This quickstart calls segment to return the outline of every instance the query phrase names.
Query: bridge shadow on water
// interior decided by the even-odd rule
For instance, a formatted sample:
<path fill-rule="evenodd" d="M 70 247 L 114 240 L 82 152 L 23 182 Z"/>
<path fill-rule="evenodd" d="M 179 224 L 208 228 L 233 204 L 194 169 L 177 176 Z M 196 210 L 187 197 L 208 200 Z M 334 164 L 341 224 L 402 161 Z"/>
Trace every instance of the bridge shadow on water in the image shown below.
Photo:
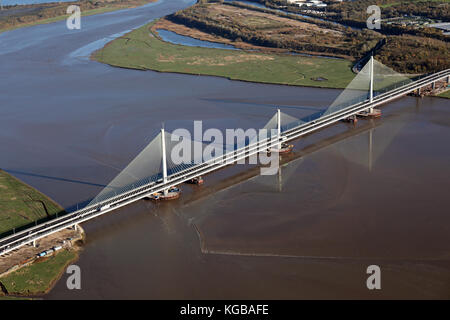
<path fill-rule="evenodd" d="M 6 169 L 4 170 L 8 172 L 15 175 L 22 175 L 47 179 L 65 182 L 80 184 L 88 185 L 98 187 L 106 187 L 106 185 L 102 184 L 98 184 L 90 182 L 78 180 L 64 178 L 39 174 L 34 173 L 15 170 Z"/>
<path fill-rule="evenodd" d="M 233 104 L 239 104 L 257 107 L 266 107 L 275 111 L 279 108 L 286 109 L 303 110 L 312 111 L 316 111 L 320 110 L 320 107 L 308 106 L 302 106 L 284 105 L 278 104 L 274 105 L 273 103 L 265 103 L 251 102 L 229 99 L 218 99 L 204 98 L 206 99 L 201 99 L 210 102 L 217 102 Z M 325 108 L 322 110 L 324 111 L 327 109 Z"/>

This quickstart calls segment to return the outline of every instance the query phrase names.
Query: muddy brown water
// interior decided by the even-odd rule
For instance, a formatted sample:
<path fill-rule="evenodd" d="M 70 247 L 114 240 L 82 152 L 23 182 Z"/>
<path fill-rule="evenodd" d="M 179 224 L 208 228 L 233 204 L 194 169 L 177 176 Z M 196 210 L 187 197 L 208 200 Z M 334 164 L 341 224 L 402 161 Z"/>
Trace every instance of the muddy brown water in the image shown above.
<path fill-rule="evenodd" d="M 88 239 L 77 263 L 82 269 L 82 290 L 67 290 L 65 274 L 45 299 L 154 298 L 270 298 L 450 298 L 450 218 L 449 214 L 450 114 L 448 100 L 433 98 L 420 99 L 405 97 L 383 107 L 383 118 L 373 121 L 360 121 L 356 127 L 341 123 L 296 141 L 294 154 L 284 158 L 280 173 L 274 176 L 258 176 L 258 168 L 239 165 L 208 175 L 202 187 L 184 185 L 181 199 L 168 203 L 140 201 L 84 224 Z M 117 69 L 87 60 L 85 54 L 113 35 L 138 26 L 147 21 L 190 5 L 182 1 L 161 1 L 151 6 L 84 18 L 81 32 L 67 31 L 63 22 L 12 31 L 0 35 L 0 71 L 5 77 L 0 77 L 0 167 L 47 194 L 67 208 L 96 195 L 157 133 L 164 121 L 167 128 L 177 128 L 200 118 L 209 126 L 236 127 L 261 127 L 274 113 L 279 105 L 284 113 L 299 117 L 324 108 L 337 97 L 339 90 L 303 88 L 255 84 L 217 78 Z M 366 268 L 374 263 L 382 269 L 382 291 L 369 291 L 366 287 Z"/>

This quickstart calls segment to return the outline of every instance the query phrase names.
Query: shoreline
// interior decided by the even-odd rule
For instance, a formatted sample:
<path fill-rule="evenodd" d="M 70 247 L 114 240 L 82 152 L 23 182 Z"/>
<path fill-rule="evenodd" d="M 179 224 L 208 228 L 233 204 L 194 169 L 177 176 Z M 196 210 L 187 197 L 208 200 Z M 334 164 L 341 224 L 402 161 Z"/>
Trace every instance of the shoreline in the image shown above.
<path fill-rule="evenodd" d="M 112 67 L 134 70 L 144 71 L 148 70 L 163 73 L 168 73 L 215 77 L 224 78 L 231 81 L 239 81 L 251 83 L 256 83 L 289 86 L 310 88 L 331 89 L 345 89 L 345 86 L 331 85 L 326 84 L 328 79 L 325 74 L 325 81 L 317 81 L 317 84 L 306 84 L 284 83 L 254 79 L 250 80 L 231 76 L 233 75 L 218 75 L 205 72 L 190 72 L 178 70 L 160 70 L 156 68 L 151 68 L 144 66 L 134 66 L 117 64 L 105 61 L 101 61 L 95 56 L 115 41 L 128 35 L 138 29 L 134 29 L 126 34 L 109 42 L 101 48 L 92 52 L 89 58 L 90 60 L 106 64 Z M 100 8 L 82 11 L 82 16 L 87 16 L 111 12 L 129 8 L 133 8 L 148 4 L 157 2 L 159 0 L 151 0 L 137 5 L 135 3 L 129 4 L 121 4 L 116 7 L 108 7 L 108 5 Z M 70 15 L 62 15 L 58 16 L 39 20 L 14 26 L 10 28 L 0 29 L 0 34 L 5 32 L 28 27 L 56 22 L 63 20 Z M 149 32 L 160 41 L 168 44 L 185 48 L 190 46 L 179 45 L 164 41 L 153 29 L 158 22 L 166 17 L 162 17 L 143 26 L 154 25 L 149 28 Z M 248 50 L 238 47 L 242 52 L 249 53 L 254 53 L 268 55 L 285 56 L 286 52 L 267 51 L 259 50 L 261 51 Z M 355 63 L 349 59 L 339 58 L 353 64 L 350 71 L 354 74 Z M 310 58 L 319 59 L 324 58 L 318 55 L 311 54 Z M 432 97 L 448 99 L 447 96 L 436 95 Z M 38 6 L 41 4 L 23 5 L 24 6 Z M 197 48 L 208 49 L 201 47 L 195 47 Z M 225 49 L 214 49 L 217 50 L 227 50 Z M 312 77 L 309 80 L 315 81 Z M 217 43 L 223 43 L 218 40 Z M 22 5 L 11 6 L 17 7 Z M 321 76 L 316 77 L 321 79 Z"/>
<path fill-rule="evenodd" d="M 346 87 L 337 87 L 314 85 L 301 85 L 285 83 L 281 83 L 260 81 L 254 81 L 242 79 L 232 78 L 228 76 L 223 76 L 215 75 L 204 73 L 191 73 L 179 71 L 163 71 L 149 68 L 117 65 L 105 62 L 99 61 L 94 57 L 97 52 L 108 46 L 110 42 L 102 48 L 97 50 L 92 53 L 89 59 L 92 61 L 108 65 L 109 66 L 115 68 L 131 70 L 140 71 L 144 72 L 149 71 L 160 73 L 176 74 L 194 76 L 209 77 L 226 79 L 230 81 L 233 81 L 249 83 L 269 85 L 286 86 L 291 87 L 295 87 L 314 88 L 319 89 L 342 90 Z M 437 95 L 429 96 L 431 97 L 445 99 L 450 99 L 450 97 L 441 96 L 441 94 L 448 91 L 448 90 Z M 317 56 L 313 58 L 318 58 Z"/>
<path fill-rule="evenodd" d="M 0 299 L 19 297 L 23 298 L 40 296 L 49 292 L 62 276 L 68 265 L 79 259 L 79 255 L 83 248 L 83 243 L 86 236 L 83 228 L 79 226 L 75 229 L 64 229 L 40 239 L 31 245 L 25 245 L 17 250 L 6 253 L 0 257 Z M 5 191 L 3 195 L 9 205 L 3 208 L 4 213 L 0 216 L 4 221 L 19 216 L 23 218 L 8 224 L 11 230 L 3 232 L 4 235 L 11 234 L 12 230 L 23 228 L 32 223 L 36 208 L 29 207 L 28 198 L 42 203 L 43 207 L 39 207 L 40 216 L 36 221 L 53 217 L 64 212 L 64 208 L 52 199 L 8 172 L 0 169 L 1 177 L 0 189 Z M 23 219 L 31 221 L 23 225 Z M 28 211 L 32 210 L 32 216 Z"/>
<path fill-rule="evenodd" d="M 65 210 L 62 206 L 52 199 L 35 188 L 18 178 L 6 171 L 0 168 L 0 175 L 8 178 L 13 182 L 17 183 L 17 186 L 26 187 L 27 190 L 33 192 L 42 198 L 38 200 L 31 199 L 31 200 L 38 201 L 42 200 L 48 202 L 44 207 L 44 211 L 46 212 L 46 216 L 38 218 L 34 221 L 30 220 L 28 224 L 17 225 L 8 230 L 0 232 L 0 236 L 3 237 L 10 236 L 12 231 L 19 231 L 28 227 L 34 222 L 43 220 L 51 218 L 59 214 L 64 214 Z M 51 213 L 48 212 L 47 204 L 53 205 L 55 209 L 59 210 L 59 211 Z"/>
<path fill-rule="evenodd" d="M 299 85 L 284 83 L 267 82 L 259 81 L 253 81 L 242 79 L 236 79 L 225 76 L 212 75 L 208 74 L 201 74 L 187 73 L 179 71 L 163 71 L 146 68 L 130 67 L 111 64 L 98 61 L 94 59 L 90 59 L 93 61 L 108 65 L 111 67 L 115 68 L 131 70 L 140 71 L 144 72 L 149 71 L 160 73 L 175 74 L 192 76 L 209 77 L 225 79 L 231 81 L 259 84 L 280 86 L 297 87 L 311 88 L 336 90 L 345 89 L 345 87 L 331 87 L 321 86 L 303 85 Z"/>
<path fill-rule="evenodd" d="M 225 15 L 235 11 L 224 4 L 218 4 L 208 3 L 208 6 L 195 5 L 171 15 L 166 15 L 109 42 L 100 49 L 93 52 L 90 59 L 115 67 L 144 71 L 145 70 L 202 76 L 216 76 L 236 81 L 318 88 L 343 89 L 354 79 L 356 68 L 367 55 L 358 60 L 338 52 L 331 55 L 327 61 L 315 60 L 324 58 L 322 50 L 317 52 L 310 48 L 306 50 L 294 51 L 299 56 L 308 56 L 309 60 L 294 59 L 294 54 L 288 55 L 292 50 L 288 48 L 266 46 L 253 42 L 243 41 L 240 37 L 233 39 L 217 32 L 197 27 L 196 23 L 202 23 L 206 18 L 201 19 L 196 16 L 220 13 Z M 185 43 L 173 42 L 169 40 L 165 41 L 158 33 L 160 29 L 172 32 L 182 37 L 187 37 L 197 40 L 232 46 L 239 50 L 229 50 L 222 48 L 191 44 L 187 38 Z M 290 23 L 290 27 L 301 25 L 306 22 L 280 20 L 285 18 L 272 14 L 268 16 L 259 12 L 245 7 L 237 6 L 238 10 L 262 19 L 273 19 L 279 22 Z M 384 36 L 375 46 L 376 50 L 381 48 L 387 42 Z M 172 17 L 185 11 L 189 12 L 176 19 Z M 342 59 L 341 63 L 329 61 L 337 57 Z M 409 76 L 419 74 L 408 72 L 404 76 Z M 241 22 L 244 27 L 246 22 Z M 195 17 L 190 20 L 191 15 Z"/>
<path fill-rule="evenodd" d="M 294 55 L 290 55 L 280 52 L 274 52 L 268 53 L 259 51 L 235 50 L 231 50 L 180 45 L 164 41 L 159 35 L 154 33 L 152 29 L 153 25 L 157 23 L 159 18 L 127 33 L 109 42 L 101 48 L 93 52 L 90 56 L 90 60 L 118 68 L 143 71 L 147 70 L 164 73 L 184 74 L 189 75 L 218 77 L 227 79 L 233 81 L 237 81 L 288 86 L 304 87 L 328 89 L 344 89 L 348 83 L 344 83 L 341 85 L 330 84 L 329 79 L 333 77 L 328 74 L 322 74 L 306 75 L 302 73 L 302 79 L 296 79 L 296 81 L 305 81 L 310 83 L 304 84 L 297 84 L 287 81 L 275 81 L 260 79 L 247 79 L 231 74 L 216 74 L 207 72 L 203 72 L 176 70 L 168 70 L 164 68 L 151 67 L 143 64 L 131 64 L 129 60 L 124 63 L 117 63 L 103 58 L 105 50 L 112 50 L 111 48 L 119 41 L 124 40 L 134 40 L 143 41 L 140 39 L 134 39 L 131 37 L 145 29 L 148 34 L 147 40 L 152 41 L 157 41 L 164 46 L 176 51 L 191 50 L 207 54 L 214 53 L 236 55 L 254 55 L 264 58 L 268 57 L 273 60 L 274 57 L 285 60 L 292 59 L 292 61 L 306 61 L 306 65 L 312 65 L 311 60 L 318 62 L 315 66 L 324 68 L 320 63 L 330 63 L 333 67 L 338 64 L 347 64 L 345 70 L 349 83 L 354 74 L 352 71 L 352 61 L 345 59 L 324 59 L 323 57 Z M 313 83 L 313 78 L 324 77 L 327 81 L 316 81 L 317 83 Z M 147 47 L 151 47 L 150 43 L 146 42 Z M 299 70 L 299 74 L 305 71 L 306 70 Z M 336 71 L 340 75 L 342 70 Z M 162 49 L 160 53 L 164 53 Z"/>
<path fill-rule="evenodd" d="M 436 97 L 446 99 L 450 99 L 450 88 L 447 88 L 447 89 L 443 91 L 434 97 Z"/>
<path fill-rule="evenodd" d="M 134 2 L 119 4 L 114 3 L 110 4 L 106 3 L 104 7 L 97 8 L 81 11 L 81 17 L 85 16 L 89 16 L 106 13 L 143 6 L 148 4 L 157 2 L 159 0 L 142 0 L 140 5 Z M 0 35 L 5 32 L 11 31 L 23 28 L 46 24 L 57 22 L 67 19 L 71 14 L 64 14 L 48 18 L 38 19 L 34 21 L 21 23 L 13 26 L 0 29 Z M 69 5 L 75 3 L 69 2 L 55 2 L 53 3 L 49 3 L 14 5 L 8 7 L 15 7 L 27 6 L 39 8 L 39 6 L 44 5 L 52 4 Z M 8 6 L 3 6 L 5 8 Z"/>
<path fill-rule="evenodd" d="M 236 78 L 230 76 L 205 73 L 200 73 L 177 71 L 157 70 L 159 69 L 138 65 L 123 65 L 105 61 L 101 61 L 100 56 L 103 50 L 108 49 L 116 41 L 122 39 L 132 39 L 128 36 L 140 28 L 147 28 L 149 33 L 151 36 L 164 43 L 171 46 L 175 46 L 184 48 L 188 48 L 191 46 L 186 46 L 179 44 L 175 44 L 162 40 L 160 36 L 154 32 L 153 27 L 159 20 L 155 20 L 137 29 L 131 31 L 109 42 L 101 48 L 92 52 L 89 58 L 92 61 L 108 65 L 112 67 L 140 71 L 151 71 L 161 73 L 168 73 L 184 75 L 208 77 L 214 77 L 223 78 L 232 81 L 236 81 L 259 84 L 279 85 L 284 86 L 299 87 L 325 89 L 341 90 L 346 88 L 343 86 L 334 86 L 318 84 L 316 85 L 296 84 L 290 83 L 280 83 L 271 81 L 257 80 L 251 80 Z M 239 50 L 246 53 L 256 53 L 265 55 L 286 56 L 286 54 L 280 53 L 252 52 L 254 51 Z M 232 50 L 213 48 L 193 47 L 194 48 L 225 51 L 234 51 Z M 446 97 L 436 95 L 431 97 L 449 99 Z M 321 59 L 323 58 L 311 56 L 310 59 Z M 351 61 L 342 59 L 343 60 L 351 63 Z M 352 74 L 355 73 L 351 70 Z M 321 83 L 327 83 L 325 81 Z"/>
<path fill-rule="evenodd" d="M 79 232 L 79 236 L 70 240 L 70 245 L 59 252 L 55 253 L 48 257 L 42 258 L 35 257 L 30 261 L 21 265 L 17 265 L 6 271 L 0 274 L 0 300 L 7 298 L 42 298 L 42 296 L 48 294 L 65 273 L 68 266 L 79 260 L 81 252 L 83 251 L 83 246 L 86 236 L 84 229 L 78 224 Z M 65 261 L 55 277 L 53 277 L 44 290 L 31 293 L 13 292 L 9 292 L 5 293 L 3 290 L 7 289 L 1 280 L 6 277 L 27 267 L 31 267 L 35 264 L 44 263 L 52 259 L 65 252 L 64 251 L 75 254 L 72 258 Z M 38 261 L 42 259 L 45 260 Z"/>

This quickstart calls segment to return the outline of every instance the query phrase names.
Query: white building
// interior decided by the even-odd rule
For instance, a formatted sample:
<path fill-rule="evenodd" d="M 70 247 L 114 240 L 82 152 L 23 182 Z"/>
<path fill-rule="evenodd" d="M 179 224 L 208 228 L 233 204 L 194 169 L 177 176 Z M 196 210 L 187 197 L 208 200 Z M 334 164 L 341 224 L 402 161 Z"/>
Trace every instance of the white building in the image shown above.
<path fill-rule="evenodd" d="M 319 0 L 287 0 L 288 4 L 293 4 L 299 7 L 305 6 L 308 7 L 325 7 L 328 5 Z"/>

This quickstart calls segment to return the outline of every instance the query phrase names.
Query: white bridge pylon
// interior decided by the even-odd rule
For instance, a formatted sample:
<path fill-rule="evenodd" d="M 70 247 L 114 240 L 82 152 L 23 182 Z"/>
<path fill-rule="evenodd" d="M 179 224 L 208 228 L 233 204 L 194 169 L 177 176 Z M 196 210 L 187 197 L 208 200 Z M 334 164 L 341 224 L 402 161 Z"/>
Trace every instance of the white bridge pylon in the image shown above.
<path fill-rule="evenodd" d="M 325 116 L 338 111 L 347 107 L 367 100 L 372 103 L 374 99 L 374 96 L 395 88 L 413 82 L 410 78 L 403 74 L 398 73 L 395 71 L 379 62 L 372 56 L 366 64 L 334 101 L 322 115 Z M 368 110 L 372 111 L 373 107 Z"/>

